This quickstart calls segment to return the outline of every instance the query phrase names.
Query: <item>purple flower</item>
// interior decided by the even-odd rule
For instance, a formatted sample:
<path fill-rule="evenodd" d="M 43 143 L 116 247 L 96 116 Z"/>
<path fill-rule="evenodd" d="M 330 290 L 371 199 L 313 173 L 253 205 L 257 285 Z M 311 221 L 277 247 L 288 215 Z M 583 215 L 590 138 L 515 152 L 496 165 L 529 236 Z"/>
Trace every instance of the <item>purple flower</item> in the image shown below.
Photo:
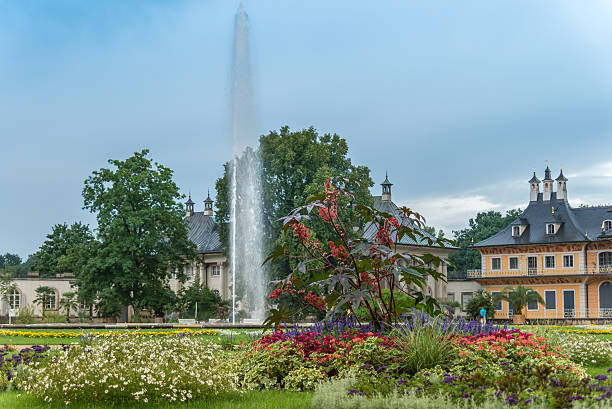
<path fill-rule="evenodd" d="M 511 405 L 517 405 L 519 402 L 516 394 L 511 394 L 506 397 L 506 402 Z"/>
<path fill-rule="evenodd" d="M 612 372 L 612 368 L 610 368 L 607 370 L 607 374 L 608 373 Z"/>
<path fill-rule="evenodd" d="M 601 386 L 597 388 L 596 387 L 595 391 L 600 392 L 606 391 L 607 389 L 607 387 L 603 386 Z"/>
<path fill-rule="evenodd" d="M 580 395 L 575 395 L 577 396 L 571 396 L 568 400 L 569 402 L 577 400 L 584 400 L 584 396 Z"/>
<path fill-rule="evenodd" d="M 382 366 L 378 368 L 377 371 L 378 372 L 380 373 L 381 372 L 387 369 L 387 367 L 386 366 Z"/>
<path fill-rule="evenodd" d="M 430 376 L 430 373 L 426 372 L 422 375 L 426 376 Z"/>
<path fill-rule="evenodd" d="M 601 374 L 597 375 L 594 378 L 600 381 L 604 381 L 604 380 L 608 379 L 608 376 Z"/>
<path fill-rule="evenodd" d="M 351 396 L 352 395 L 358 392 L 356 391 L 358 390 L 353 389 L 349 389 L 348 392 Z"/>

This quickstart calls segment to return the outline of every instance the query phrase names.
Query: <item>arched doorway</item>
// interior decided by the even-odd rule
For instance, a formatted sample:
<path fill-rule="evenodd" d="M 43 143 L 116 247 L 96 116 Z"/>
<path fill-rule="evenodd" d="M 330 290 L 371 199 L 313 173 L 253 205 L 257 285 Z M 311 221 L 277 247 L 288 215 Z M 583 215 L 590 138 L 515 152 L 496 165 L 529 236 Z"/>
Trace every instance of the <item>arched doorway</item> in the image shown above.
<path fill-rule="evenodd" d="M 607 318 L 612 316 L 612 282 L 607 281 L 602 283 L 599 287 L 599 301 L 600 317 Z"/>

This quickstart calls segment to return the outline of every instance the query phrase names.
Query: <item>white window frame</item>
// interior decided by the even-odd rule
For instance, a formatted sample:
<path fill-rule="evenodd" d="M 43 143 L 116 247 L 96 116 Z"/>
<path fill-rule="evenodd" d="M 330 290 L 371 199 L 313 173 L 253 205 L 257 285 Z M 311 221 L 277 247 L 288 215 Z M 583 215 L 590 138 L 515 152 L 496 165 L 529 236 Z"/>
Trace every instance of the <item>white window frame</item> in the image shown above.
<path fill-rule="evenodd" d="M 454 302 L 455 300 L 455 294 L 454 292 L 450 292 L 446 294 L 448 295 L 447 296 L 446 300 L 450 302 Z"/>
<path fill-rule="evenodd" d="M 544 290 L 544 296 L 545 294 L 544 300 L 545 302 L 544 309 L 549 311 L 554 310 L 556 311 L 557 309 L 557 303 L 556 294 L 556 290 Z M 546 304 L 547 300 L 546 293 L 553 293 L 555 298 L 555 306 L 553 309 L 549 309 Z"/>
<path fill-rule="evenodd" d="M 520 226 L 515 226 L 517 225 L 513 226 L 512 227 L 512 236 L 515 237 L 515 238 L 520 236 L 521 234 L 521 230 Z"/>
<path fill-rule="evenodd" d="M 556 259 L 555 255 L 544 255 L 544 268 L 550 270 L 555 269 L 556 267 Z M 547 266 L 547 260 L 550 258 L 552 258 L 553 262 L 553 266 L 551 267 Z"/>
<path fill-rule="evenodd" d="M 217 265 L 212 265 L 211 268 L 211 276 L 220 276 L 221 274 L 221 266 Z"/>
<path fill-rule="evenodd" d="M 520 270 L 520 258 L 517 256 L 511 256 L 509 257 L 508 258 L 508 266 L 509 270 Z M 512 268 L 511 265 L 511 259 L 517 259 L 516 268 Z"/>
<path fill-rule="evenodd" d="M 529 308 L 529 302 L 527 302 L 526 307 L 527 311 L 538 311 L 539 309 L 539 305 L 540 305 L 536 300 L 536 307 L 535 309 Z M 532 292 L 536 292 L 537 294 L 537 291 L 533 290 L 529 291 Z"/>
<path fill-rule="evenodd" d="M 22 293 L 19 289 L 15 289 L 10 293 L 8 295 L 8 308 L 11 309 L 17 309 L 17 310 L 21 308 Z M 16 306 L 15 304 L 15 300 L 17 300 Z"/>
<path fill-rule="evenodd" d="M 462 292 L 461 295 L 461 310 L 464 312 L 468 302 L 474 297 L 474 293 L 472 292 Z M 466 297 L 467 299 L 467 300 L 465 299 Z"/>
<path fill-rule="evenodd" d="M 603 224 L 604 226 L 604 230 L 606 231 L 612 229 L 612 220 L 604 220 Z"/>
<path fill-rule="evenodd" d="M 575 259 L 574 254 L 563 254 L 562 257 L 562 267 L 565 268 L 569 269 L 570 268 L 574 268 L 575 264 Z M 571 265 L 566 266 L 565 259 L 566 257 L 570 257 L 571 261 Z"/>
<path fill-rule="evenodd" d="M 56 311 L 58 308 L 57 292 L 55 289 L 51 292 L 53 293 L 48 294 L 45 300 L 44 310 L 47 311 Z M 53 303 L 50 302 L 52 299 Z"/>
<path fill-rule="evenodd" d="M 546 226 L 546 234 L 548 235 L 552 235 L 556 234 L 556 227 L 554 223 L 547 223 Z M 551 227 L 552 229 L 552 234 L 550 231 Z"/>
<path fill-rule="evenodd" d="M 492 257 L 491 260 L 491 271 L 501 271 L 502 267 L 502 261 L 501 257 Z M 494 265 L 494 260 L 499 260 L 499 268 L 495 268 Z"/>

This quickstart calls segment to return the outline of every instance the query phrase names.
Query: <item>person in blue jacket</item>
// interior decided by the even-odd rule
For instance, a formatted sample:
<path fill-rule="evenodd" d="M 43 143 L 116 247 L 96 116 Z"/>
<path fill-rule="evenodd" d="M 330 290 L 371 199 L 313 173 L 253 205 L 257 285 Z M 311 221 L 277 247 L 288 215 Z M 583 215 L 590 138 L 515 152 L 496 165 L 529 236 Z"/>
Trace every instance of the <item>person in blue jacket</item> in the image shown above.
<path fill-rule="evenodd" d="M 481 318 L 480 321 L 482 325 L 485 325 L 486 323 L 486 314 L 487 312 L 485 308 L 483 307 L 479 310 Z"/>

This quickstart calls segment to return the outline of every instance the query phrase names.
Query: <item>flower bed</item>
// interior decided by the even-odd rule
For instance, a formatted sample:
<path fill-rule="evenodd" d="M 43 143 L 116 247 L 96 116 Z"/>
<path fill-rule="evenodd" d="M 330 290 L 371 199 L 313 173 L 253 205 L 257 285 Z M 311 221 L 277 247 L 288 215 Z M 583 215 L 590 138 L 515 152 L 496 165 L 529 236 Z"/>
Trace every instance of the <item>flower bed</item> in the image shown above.
<path fill-rule="evenodd" d="M 95 331 L 87 332 L 69 332 L 65 331 L 55 332 L 33 331 L 28 331 L 8 330 L 4 329 L 0 330 L 0 336 L 14 336 L 30 338 L 72 338 L 76 339 L 80 337 L 116 337 L 128 334 L 135 337 L 161 337 L 184 336 L 198 336 L 207 335 L 212 336 L 217 335 L 216 331 L 208 329 L 197 329 L 183 328 L 183 329 L 168 331 Z"/>
<path fill-rule="evenodd" d="M 22 391 L 36 396 L 48 402 L 57 401 L 68 404 L 74 402 L 169 402 L 199 399 L 233 390 L 237 377 L 232 369 L 233 359 L 227 358 L 222 348 L 191 338 L 174 339 L 168 338 L 135 338 L 125 333 L 111 339 L 104 338 L 94 341 L 91 346 L 81 347 L 77 345 L 59 350 L 51 358 L 32 363 L 15 381 L 16 387 Z"/>

